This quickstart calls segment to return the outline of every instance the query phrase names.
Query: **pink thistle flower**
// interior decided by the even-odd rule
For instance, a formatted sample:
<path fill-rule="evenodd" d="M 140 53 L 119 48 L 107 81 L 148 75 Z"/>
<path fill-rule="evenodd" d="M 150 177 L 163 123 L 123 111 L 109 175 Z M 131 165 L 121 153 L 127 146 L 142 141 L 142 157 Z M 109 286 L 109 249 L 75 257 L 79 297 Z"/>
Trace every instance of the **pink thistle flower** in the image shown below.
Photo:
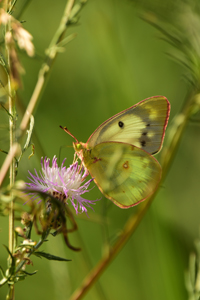
<path fill-rule="evenodd" d="M 82 167 L 78 165 L 78 161 L 74 163 L 67 168 L 64 165 L 66 159 L 64 159 L 60 167 L 58 168 L 57 159 L 54 155 L 52 162 L 52 166 L 50 168 L 50 159 L 45 157 L 41 159 L 42 172 L 40 170 L 39 175 L 35 169 L 35 175 L 29 172 L 30 176 L 29 179 L 32 183 L 26 183 L 28 189 L 35 190 L 35 192 L 30 194 L 32 194 L 34 200 L 38 198 L 37 191 L 48 193 L 66 204 L 70 201 L 74 208 L 76 212 L 76 214 L 84 212 L 87 214 L 87 207 L 93 209 L 92 204 L 97 204 L 93 202 L 100 200 L 98 199 L 93 201 L 82 198 L 82 193 L 89 192 L 88 188 L 90 183 L 93 179 L 91 179 L 84 183 L 87 174 L 86 170 Z"/>

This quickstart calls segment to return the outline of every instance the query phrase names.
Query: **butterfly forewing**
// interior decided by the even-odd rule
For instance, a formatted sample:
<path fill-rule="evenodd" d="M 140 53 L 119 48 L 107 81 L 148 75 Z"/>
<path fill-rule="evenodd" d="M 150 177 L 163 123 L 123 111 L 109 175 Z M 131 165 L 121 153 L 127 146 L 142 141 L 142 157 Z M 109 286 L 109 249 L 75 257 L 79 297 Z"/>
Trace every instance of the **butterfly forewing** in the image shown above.
<path fill-rule="evenodd" d="M 106 142 L 96 145 L 89 153 L 89 157 L 85 155 L 84 162 L 94 180 L 103 194 L 117 205 L 123 208 L 127 208 L 135 205 L 144 200 L 154 192 L 161 178 L 161 167 L 155 158 L 145 151 L 130 144 L 111 142 Z"/>
<path fill-rule="evenodd" d="M 168 101 L 165 97 L 161 96 L 155 96 L 142 101 L 135 105 L 123 111 L 112 117 L 99 126 L 89 139 L 87 143 L 88 144 L 88 148 L 92 148 L 98 144 L 103 142 L 112 141 L 132 144 L 152 154 L 156 153 L 160 150 L 164 136 L 165 130 L 169 117 L 170 105 Z"/>

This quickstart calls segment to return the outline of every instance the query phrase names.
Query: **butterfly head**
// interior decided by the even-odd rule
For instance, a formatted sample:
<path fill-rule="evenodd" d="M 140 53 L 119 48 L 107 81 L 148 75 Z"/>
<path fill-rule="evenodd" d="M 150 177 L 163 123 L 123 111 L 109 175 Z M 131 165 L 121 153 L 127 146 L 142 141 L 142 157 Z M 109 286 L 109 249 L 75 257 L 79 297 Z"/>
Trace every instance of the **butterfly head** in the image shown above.
<path fill-rule="evenodd" d="M 77 156 L 82 162 L 84 165 L 84 160 L 86 156 L 87 151 L 86 146 L 87 145 L 81 142 L 73 142 L 73 147 Z"/>
<path fill-rule="evenodd" d="M 73 147 L 76 152 L 76 153 L 80 153 L 84 151 L 83 150 L 87 149 L 87 144 L 80 142 L 73 142 Z"/>
<path fill-rule="evenodd" d="M 73 142 L 73 147 L 76 152 L 82 152 L 80 151 L 84 148 L 83 143 L 79 142 Z"/>
<path fill-rule="evenodd" d="M 75 139 L 75 142 L 73 142 L 73 147 L 76 153 L 81 160 L 82 160 L 83 154 L 83 149 L 84 151 L 87 147 L 87 145 L 85 143 L 79 142 L 75 136 L 65 127 L 64 128 L 61 126 L 59 127 L 62 129 L 71 136 Z"/>

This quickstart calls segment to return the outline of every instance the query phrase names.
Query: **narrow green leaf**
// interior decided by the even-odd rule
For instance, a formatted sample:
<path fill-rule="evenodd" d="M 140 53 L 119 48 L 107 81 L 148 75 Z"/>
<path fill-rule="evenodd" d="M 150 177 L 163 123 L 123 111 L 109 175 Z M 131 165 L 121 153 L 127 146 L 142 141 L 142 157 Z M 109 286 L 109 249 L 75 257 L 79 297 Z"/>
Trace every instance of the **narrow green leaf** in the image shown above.
<path fill-rule="evenodd" d="M 4 276 L 5 278 L 5 274 L 2 267 L 0 265 L 0 272 L 3 278 Z"/>
<path fill-rule="evenodd" d="M 2 245 L 5 247 L 11 258 L 11 267 L 9 268 L 10 274 L 10 275 L 14 275 L 13 274 L 15 270 L 15 259 L 9 249 L 6 245 Z"/>
<path fill-rule="evenodd" d="M 31 238 L 31 234 L 33 222 L 30 222 L 28 226 L 27 227 L 26 232 L 25 235 L 26 233 L 26 238 L 29 239 Z"/>
<path fill-rule="evenodd" d="M 26 271 L 20 271 L 27 275 L 31 275 L 29 276 L 35 275 L 38 271 L 37 270 L 31 273 Z"/>
<path fill-rule="evenodd" d="M 30 117 L 30 121 L 29 130 L 27 130 L 27 138 L 23 148 L 17 162 L 19 163 L 22 157 L 25 152 L 29 147 L 31 144 L 31 139 L 34 126 L 34 118 L 32 114 Z M 34 153 L 34 151 L 32 147 L 32 150 L 31 157 Z"/>
<path fill-rule="evenodd" d="M 71 261 L 70 259 L 60 258 L 62 257 L 55 256 L 51 254 L 40 251 L 34 251 L 36 252 L 32 253 L 38 257 L 43 257 L 49 260 L 64 261 Z"/>

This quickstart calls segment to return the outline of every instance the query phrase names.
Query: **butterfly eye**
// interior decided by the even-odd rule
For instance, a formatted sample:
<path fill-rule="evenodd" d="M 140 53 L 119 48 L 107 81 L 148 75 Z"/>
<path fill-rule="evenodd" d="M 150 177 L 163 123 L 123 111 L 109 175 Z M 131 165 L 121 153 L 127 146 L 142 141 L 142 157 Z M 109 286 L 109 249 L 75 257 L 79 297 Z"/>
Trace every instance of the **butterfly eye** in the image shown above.
<path fill-rule="evenodd" d="M 74 143 L 75 145 L 76 150 L 79 151 L 82 149 L 82 145 L 78 143 Z"/>
<path fill-rule="evenodd" d="M 121 121 L 119 121 L 118 124 L 120 128 L 123 128 L 124 127 L 124 123 Z"/>

